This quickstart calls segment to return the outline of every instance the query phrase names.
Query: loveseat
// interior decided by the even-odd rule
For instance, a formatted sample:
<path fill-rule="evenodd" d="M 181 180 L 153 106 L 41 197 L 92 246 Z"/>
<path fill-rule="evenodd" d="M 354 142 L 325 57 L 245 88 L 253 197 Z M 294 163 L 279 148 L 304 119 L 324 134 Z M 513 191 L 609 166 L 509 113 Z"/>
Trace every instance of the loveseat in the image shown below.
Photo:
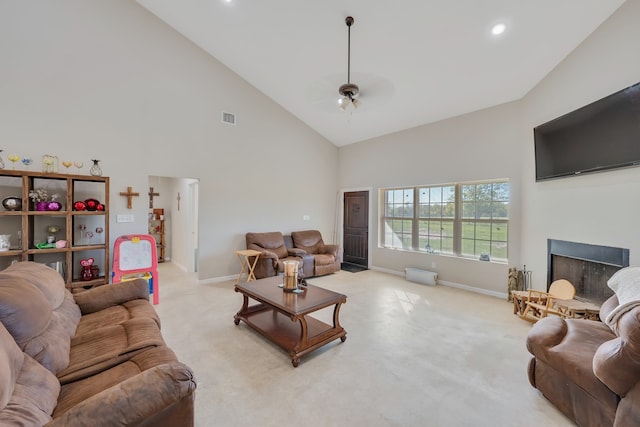
<path fill-rule="evenodd" d="M 191 369 L 178 361 L 173 351 L 165 344 L 160 331 L 160 320 L 149 300 L 148 283 L 142 280 L 106 285 L 73 295 L 66 289 L 62 277 L 54 270 L 41 264 L 27 261 L 17 263 L 0 272 L 0 425 L 43 426 L 97 426 L 120 425 L 155 426 L 193 426 L 194 420 L 195 379 Z"/>
<path fill-rule="evenodd" d="M 640 426 L 640 300 L 621 291 L 625 288 L 640 290 L 640 268 L 632 267 L 620 270 L 609 279 L 608 284 L 616 293 L 603 303 L 600 310 L 600 317 L 604 322 L 579 319 L 564 319 L 557 317 L 543 318 L 533 326 L 527 337 L 527 347 L 532 356 L 528 369 L 530 383 L 567 416 L 583 427 L 628 426 Z"/>
<path fill-rule="evenodd" d="M 271 277 L 283 272 L 283 261 L 291 260 L 298 261 L 300 270 L 306 277 L 311 277 L 329 274 L 340 270 L 341 261 L 339 245 L 325 244 L 319 231 L 315 230 L 294 231 L 289 235 L 284 235 L 280 232 L 246 233 L 246 248 L 262 252 L 258 259 L 254 272 L 257 279 Z"/>

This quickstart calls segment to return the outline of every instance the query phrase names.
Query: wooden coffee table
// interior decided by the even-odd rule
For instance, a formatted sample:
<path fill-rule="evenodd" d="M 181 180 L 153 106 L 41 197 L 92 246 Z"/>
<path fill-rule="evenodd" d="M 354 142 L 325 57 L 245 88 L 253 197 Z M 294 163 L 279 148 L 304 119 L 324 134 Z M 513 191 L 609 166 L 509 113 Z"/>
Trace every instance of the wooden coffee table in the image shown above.
<path fill-rule="evenodd" d="M 341 305 L 346 302 L 346 296 L 332 291 L 309 284 L 301 294 L 284 292 L 278 285 L 282 283 L 282 277 L 276 276 L 249 282 L 242 282 L 235 285 L 235 291 L 243 294 L 243 304 L 240 310 L 234 317 L 234 322 L 237 326 L 241 320 L 268 339 L 282 348 L 290 354 L 294 368 L 299 365 L 300 357 L 339 338 L 343 343 L 346 339 L 346 330 L 339 324 L 339 314 Z M 327 324 L 308 315 L 314 312 L 333 305 L 333 325 Z M 255 300 L 257 304 L 249 306 L 249 299 Z"/>

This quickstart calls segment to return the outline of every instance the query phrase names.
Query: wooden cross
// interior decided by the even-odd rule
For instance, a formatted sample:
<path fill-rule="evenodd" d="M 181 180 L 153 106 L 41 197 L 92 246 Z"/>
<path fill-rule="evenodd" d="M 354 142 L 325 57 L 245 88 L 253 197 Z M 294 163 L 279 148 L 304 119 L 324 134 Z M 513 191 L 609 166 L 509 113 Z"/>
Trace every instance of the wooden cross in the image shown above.
<path fill-rule="evenodd" d="M 123 196 L 127 197 L 128 201 L 127 202 L 127 207 L 128 209 L 132 209 L 132 198 L 134 197 L 138 197 L 140 193 L 136 192 L 132 192 L 132 187 L 127 187 L 127 192 L 120 192 L 120 195 Z"/>
<path fill-rule="evenodd" d="M 181 197 L 179 192 L 178 191 L 177 198 L 177 210 L 180 211 L 180 203 Z"/>
<path fill-rule="evenodd" d="M 153 208 L 153 198 L 154 196 L 158 196 L 161 195 L 157 192 L 153 192 L 154 188 L 152 187 L 150 187 L 148 195 L 149 195 L 149 208 Z"/>

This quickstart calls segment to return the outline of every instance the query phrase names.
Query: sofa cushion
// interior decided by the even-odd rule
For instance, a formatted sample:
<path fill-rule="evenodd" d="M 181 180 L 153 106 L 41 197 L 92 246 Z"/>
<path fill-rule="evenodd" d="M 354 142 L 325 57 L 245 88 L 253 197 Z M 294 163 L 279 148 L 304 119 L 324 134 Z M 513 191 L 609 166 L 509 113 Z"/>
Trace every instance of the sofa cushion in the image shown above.
<path fill-rule="evenodd" d="M 77 335 L 83 335 L 92 331 L 100 327 L 117 325 L 134 318 L 148 318 L 153 319 L 156 324 L 160 327 L 160 319 L 153 307 L 147 300 L 139 299 L 130 301 L 95 312 L 83 315 L 80 320 L 76 332 Z"/>
<path fill-rule="evenodd" d="M 69 361 L 70 339 L 75 333 L 81 314 L 70 293 L 64 286 L 64 282 L 61 277 L 55 270 L 35 262 L 19 262 L 0 272 L 0 320 L 11 334 L 21 349 L 55 374 L 68 366 Z"/>
<path fill-rule="evenodd" d="M 279 258 L 286 258 L 288 255 L 288 251 L 282 233 L 278 232 L 274 232 L 254 233 L 250 232 L 245 235 L 247 249 L 262 250 L 266 250 L 275 254 Z"/>
<path fill-rule="evenodd" d="M 295 231 L 291 233 L 291 236 L 293 241 L 294 247 L 304 249 L 307 253 L 312 254 L 316 254 L 320 252 L 320 248 L 324 245 L 324 243 L 320 232 L 316 230 L 308 230 L 304 231 Z"/>
<path fill-rule="evenodd" d="M 56 405 L 60 389 L 60 385 L 54 375 L 29 356 L 22 352 L 4 326 L 0 323 L 0 425 L 33 426 L 43 425 L 51 420 L 50 415 Z"/>
<path fill-rule="evenodd" d="M 75 336 L 71 341 L 71 346 L 68 366 L 63 370 L 57 373 L 58 379 L 64 384 L 98 373 L 129 359 L 138 352 L 149 347 L 161 346 L 165 344 L 158 326 L 154 320 L 149 318 L 129 319 L 117 325 L 105 326 L 90 332 Z"/>
<path fill-rule="evenodd" d="M 164 363 L 177 362 L 177 359 L 174 353 L 169 347 L 162 346 L 147 349 L 137 354 L 125 361 L 104 371 L 91 376 L 91 377 L 75 381 L 62 385 L 58 403 L 53 414 L 54 418 L 58 417 L 63 414 L 71 408 L 90 397 L 110 388 L 146 370 Z"/>

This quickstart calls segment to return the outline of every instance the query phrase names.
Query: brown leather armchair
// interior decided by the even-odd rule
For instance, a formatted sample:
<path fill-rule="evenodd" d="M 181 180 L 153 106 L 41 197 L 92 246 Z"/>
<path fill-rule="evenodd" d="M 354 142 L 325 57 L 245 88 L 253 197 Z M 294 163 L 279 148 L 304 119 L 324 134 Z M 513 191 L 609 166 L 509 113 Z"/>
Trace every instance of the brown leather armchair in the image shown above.
<path fill-rule="evenodd" d="M 611 426 L 618 427 L 640 425 L 640 305 L 622 314 L 613 329 L 604 322 L 580 319 L 564 319 L 556 316 L 543 318 L 534 325 L 527 337 L 527 347 L 532 356 L 528 369 L 530 383 L 567 416 L 582 427 Z M 603 303 L 599 317 L 604 320 L 615 308 L 620 306 L 616 294 Z"/>
<path fill-rule="evenodd" d="M 288 248 L 285 243 L 285 240 L 281 232 L 266 232 L 260 233 L 250 232 L 246 234 L 246 248 L 262 252 L 258 259 L 254 272 L 256 279 L 275 276 L 280 272 L 284 271 L 283 261 L 291 260 L 297 261 L 301 264 L 302 261 L 303 251 L 292 248 Z"/>
<path fill-rule="evenodd" d="M 324 244 L 320 231 L 314 230 L 306 230 L 304 231 L 296 231 L 291 233 L 294 248 L 303 250 L 308 255 L 312 255 L 313 269 L 311 275 L 306 272 L 311 269 L 305 264 L 304 270 L 307 276 L 318 276 L 333 273 L 340 270 L 341 266 L 341 262 L 338 245 L 328 244 Z M 311 262 L 311 258 L 305 257 L 305 263 Z"/>

